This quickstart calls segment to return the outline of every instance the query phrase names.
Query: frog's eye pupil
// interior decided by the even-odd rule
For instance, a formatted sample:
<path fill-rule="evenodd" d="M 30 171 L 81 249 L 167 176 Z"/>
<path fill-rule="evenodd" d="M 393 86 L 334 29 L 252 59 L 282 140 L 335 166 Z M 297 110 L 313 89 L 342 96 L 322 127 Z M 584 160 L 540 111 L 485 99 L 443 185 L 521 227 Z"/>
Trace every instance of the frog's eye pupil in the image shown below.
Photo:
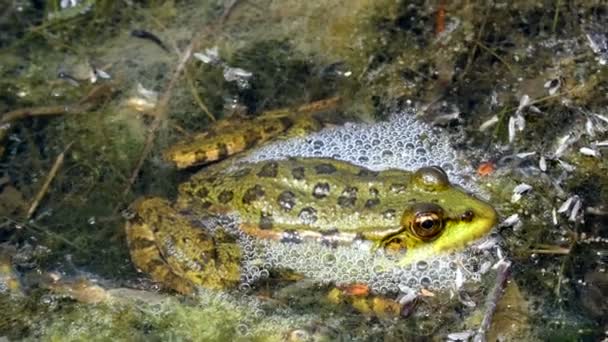
<path fill-rule="evenodd" d="M 434 225 L 434 221 L 431 219 L 426 219 L 420 224 L 421 226 L 421 227 L 428 230 L 428 229 L 432 229 Z"/>
<path fill-rule="evenodd" d="M 444 231 L 447 220 L 443 208 L 435 203 L 416 203 L 403 214 L 401 223 L 408 231 L 411 237 L 424 241 L 431 241 L 435 239 Z"/>

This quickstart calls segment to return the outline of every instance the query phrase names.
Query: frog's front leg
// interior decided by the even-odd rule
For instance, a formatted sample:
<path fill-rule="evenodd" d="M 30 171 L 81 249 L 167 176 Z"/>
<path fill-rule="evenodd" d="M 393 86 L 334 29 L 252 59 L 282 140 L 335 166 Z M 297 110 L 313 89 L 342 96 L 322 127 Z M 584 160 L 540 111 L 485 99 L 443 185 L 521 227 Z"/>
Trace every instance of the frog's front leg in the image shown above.
<path fill-rule="evenodd" d="M 240 251 L 237 244 L 228 236 L 221 233 L 212 234 L 203 227 L 187 213 L 180 213 L 165 200 L 158 198 L 148 198 L 137 202 L 132 206 L 135 214 L 126 224 L 126 234 L 132 260 L 136 267 L 167 287 L 184 294 L 191 294 L 196 286 L 216 289 L 230 287 L 236 285 L 240 278 Z"/>
<path fill-rule="evenodd" d="M 397 317 L 408 316 L 412 309 L 416 303 L 415 297 L 406 301 L 394 299 L 379 295 L 371 294 L 368 287 L 363 284 L 354 284 L 347 286 L 335 287 L 330 290 L 327 295 L 327 299 L 334 304 L 347 304 L 362 314 L 374 316 L 381 318 L 393 318 Z"/>

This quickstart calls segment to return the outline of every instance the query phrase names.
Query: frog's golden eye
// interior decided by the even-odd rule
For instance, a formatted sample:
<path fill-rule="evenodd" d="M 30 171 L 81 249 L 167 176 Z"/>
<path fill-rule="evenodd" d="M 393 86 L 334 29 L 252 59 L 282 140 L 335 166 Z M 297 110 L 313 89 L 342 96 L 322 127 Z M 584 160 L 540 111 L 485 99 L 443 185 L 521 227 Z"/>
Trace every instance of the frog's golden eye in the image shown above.
<path fill-rule="evenodd" d="M 417 170 L 414 174 L 414 182 L 419 186 L 429 191 L 435 191 L 444 189 L 450 185 L 449 180 L 447 175 L 441 167 L 437 166 L 432 166 L 428 167 L 424 167 Z"/>
<path fill-rule="evenodd" d="M 444 214 L 442 208 L 434 204 L 420 204 L 413 212 L 413 216 L 411 219 L 410 230 L 413 235 L 421 240 L 428 241 L 433 239 L 438 236 L 438 234 L 442 232 L 444 228 Z"/>

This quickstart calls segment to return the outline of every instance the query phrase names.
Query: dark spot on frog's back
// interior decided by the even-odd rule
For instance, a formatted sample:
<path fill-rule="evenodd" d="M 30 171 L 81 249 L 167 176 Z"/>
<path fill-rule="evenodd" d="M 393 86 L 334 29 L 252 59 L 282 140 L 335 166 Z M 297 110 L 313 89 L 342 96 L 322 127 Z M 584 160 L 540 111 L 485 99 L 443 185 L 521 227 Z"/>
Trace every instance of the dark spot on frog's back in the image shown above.
<path fill-rule="evenodd" d="M 255 201 L 260 199 L 264 196 L 265 192 L 261 185 L 257 184 L 256 185 L 246 190 L 242 198 L 243 205 L 244 204 L 250 204 Z"/>
<path fill-rule="evenodd" d="M 147 261 L 146 262 L 145 268 L 146 267 L 148 268 L 148 272 L 153 272 L 158 269 L 164 269 L 166 266 L 165 262 L 158 258 L 153 258 Z"/>
<path fill-rule="evenodd" d="M 406 185 L 401 183 L 395 183 L 390 185 L 390 191 L 397 194 L 404 193 L 406 190 Z"/>
<path fill-rule="evenodd" d="M 330 187 L 329 183 L 325 182 L 322 182 L 318 183 L 314 186 L 312 194 L 315 198 L 319 199 L 324 198 L 328 196 L 330 192 Z"/>
<path fill-rule="evenodd" d="M 208 189 L 204 187 L 199 187 L 201 188 L 193 189 L 193 195 L 199 198 L 203 198 L 207 197 L 209 193 Z"/>
<path fill-rule="evenodd" d="M 272 124 L 268 123 L 264 128 L 264 133 L 269 134 L 271 134 L 279 132 L 282 130 L 282 127 Z"/>
<path fill-rule="evenodd" d="M 286 211 L 290 211 L 295 206 L 296 200 L 295 194 L 292 192 L 287 190 L 282 192 L 281 193 L 277 199 L 278 205 Z"/>
<path fill-rule="evenodd" d="M 361 168 L 358 173 L 357 175 L 360 177 L 368 177 L 372 178 L 377 176 L 379 173 L 380 172 L 373 171 L 365 168 Z"/>
<path fill-rule="evenodd" d="M 218 201 L 223 204 L 225 204 L 229 202 L 233 199 L 233 192 L 228 190 L 223 190 L 218 196 Z"/>
<path fill-rule="evenodd" d="M 136 238 L 129 241 L 129 245 L 131 249 L 140 250 L 151 248 L 156 248 L 156 244 L 155 241 L 145 238 Z"/>
<path fill-rule="evenodd" d="M 267 163 L 263 165 L 259 172 L 258 171 L 257 176 L 262 177 L 274 178 L 277 177 L 278 171 L 278 163 L 273 161 Z"/>
<path fill-rule="evenodd" d="M 283 243 L 289 243 L 298 244 L 302 242 L 301 236 L 300 235 L 297 231 L 293 230 L 285 230 L 283 233 L 280 241 Z"/>
<path fill-rule="evenodd" d="M 334 165 L 327 163 L 323 163 L 321 164 L 315 165 L 314 168 L 317 174 L 331 174 L 337 171 L 336 167 Z"/>
<path fill-rule="evenodd" d="M 242 178 L 246 176 L 251 172 L 251 168 L 242 168 L 238 170 L 237 170 L 231 174 L 232 177 L 237 178 Z"/>
<path fill-rule="evenodd" d="M 302 223 L 307 225 L 315 223 L 317 220 L 317 212 L 314 208 L 310 207 L 305 207 L 300 211 L 299 215 L 299 219 L 300 219 Z"/>
<path fill-rule="evenodd" d="M 296 167 L 292 169 L 292 176 L 297 180 L 303 180 L 305 177 L 305 172 L 304 167 Z"/>
<path fill-rule="evenodd" d="M 365 208 L 371 209 L 372 208 L 380 204 L 380 200 L 378 198 L 374 198 L 372 199 L 368 199 L 365 204 Z"/>
<path fill-rule="evenodd" d="M 218 153 L 218 159 L 221 160 L 225 159 L 229 155 L 227 145 L 224 143 L 218 143 L 216 149 L 217 147 Z"/>
<path fill-rule="evenodd" d="M 396 216 L 396 210 L 392 209 L 389 209 L 383 212 L 383 217 L 388 220 L 391 220 L 395 218 Z"/>
<path fill-rule="evenodd" d="M 271 214 L 269 214 L 262 212 L 260 217 L 259 228 L 265 230 L 272 229 L 273 225 L 273 219 Z"/>
<path fill-rule="evenodd" d="M 254 130 L 247 130 L 244 135 L 245 143 L 245 148 L 248 149 L 254 147 L 261 138 L 258 132 Z"/>
<path fill-rule="evenodd" d="M 338 205 L 344 208 L 350 208 L 354 207 L 355 204 L 357 199 L 357 195 L 358 189 L 355 187 L 346 187 L 342 193 L 338 198 Z"/>

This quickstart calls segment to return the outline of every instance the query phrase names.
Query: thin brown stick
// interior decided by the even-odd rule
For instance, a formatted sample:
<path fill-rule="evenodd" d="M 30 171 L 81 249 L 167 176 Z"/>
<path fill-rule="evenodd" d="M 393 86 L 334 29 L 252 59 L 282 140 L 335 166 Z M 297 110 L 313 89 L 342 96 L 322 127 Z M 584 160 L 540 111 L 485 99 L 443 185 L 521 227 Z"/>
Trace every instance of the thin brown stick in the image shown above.
<path fill-rule="evenodd" d="M 129 192 L 137 177 L 144 163 L 152 149 L 153 143 L 156 137 L 156 133 L 166 118 L 168 105 L 172 93 L 181 74 L 192 54 L 193 40 L 183 53 L 177 66 L 174 71 L 167 87 L 161 96 L 154 110 L 154 120 L 151 125 L 149 134 L 146 138 L 142 152 L 136 166 L 133 170 L 126 186 L 123 192 L 123 196 Z"/>
<path fill-rule="evenodd" d="M 235 0 L 225 6 L 224 12 L 218 22 L 207 25 L 202 28 L 197 35 L 192 38 L 189 45 L 181 56 L 180 61 L 174 71 L 167 87 L 161 96 L 155 108 L 153 116 L 155 118 L 150 128 L 150 132 L 146 138 L 142 152 L 136 166 L 133 170 L 126 186 L 123 192 L 123 196 L 127 194 L 135 182 L 142 167 L 150 152 L 158 130 L 166 118 L 167 114 L 168 103 L 179 77 L 185 69 L 188 60 L 190 59 L 192 52 L 198 50 L 201 44 L 209 34 L 213 34 L 223 25 L 239 2 L 238 0 Z"/>
<path fill-rule="evenodd" d="M 74 114 L 84 112 L 91 108 L 101 99 L 105 98 L 112 93 L 112 86 L 109 84 L 102 84 L 94 88 L 76 103 L 65 105 L 42 106 L 40 107 L 22 108 L 4 113 L 0 118 L 0 125 L 8 124 L 21 119 L 38 116 L 47 116 L 67 114 Z"/>
<path fill-rule="evenodd" d="M 216 119 L 205 104 L 200 96 L 197 91 L 195 86 L 194 81 L 188 71 L 186 69 L 184 73 L 188 84 L 192 95 L 196 103 L 199 107 L 207 116 L 211 122 L 215 122 L 217 120 Z"/>
<path fill-rule="evenodd" d="M 73 143 L 74 142 L 70 142 L 67 146 L 57 157 L 44 182 L 42 186 L 39 190 L 31 204 L 26 216 L 26 219 L 29 220 L 35 212 L 40 202 L 47 193 L 51 183 L 57 174 L 64 161 L 66 152 L 69 150 Z"/>
<path fill-rule="evenodd" d="M 492 320 L 497 308 L 498 303 L 502 297 L 505 288 L 510 275 L 510 262 L 506 261 L 501 261 L 498 267 L 494 286 L 486 298 L 485 309 L 482 321 L 473 339 L 476 342 L 485 342 L 487 333 L 491 326 Z"/>
<path fill-rule="evenodd" d="M 509 63 L 503 58 L 495 52 L 495 51 L 488 47 L 480 41 L 476 41 L 476 44 L 484 50 L 490 54 L 498 60 L 504 65 L 505 65 L 511 74 L 515 74 L 513 69 Z"/>
<path fill-rule="evenodd" d="M 463 71 L 458 78 L 459 80 L 463 80 L 465 76 L 469 71 L 471 67 L 475 57 L 474 57 L 477 50 L 478 45 L 479 44 L 475 43 L 472 47 L 469 55 L 467 59 L 467 62 Z M 476 42 L 480 41 L 483 35 L 488 18 L 488 14 L 490 6 L 487 6 L 486 9 L 482 15 L 483 17 L 480 27 L 477 33 Z"/>

